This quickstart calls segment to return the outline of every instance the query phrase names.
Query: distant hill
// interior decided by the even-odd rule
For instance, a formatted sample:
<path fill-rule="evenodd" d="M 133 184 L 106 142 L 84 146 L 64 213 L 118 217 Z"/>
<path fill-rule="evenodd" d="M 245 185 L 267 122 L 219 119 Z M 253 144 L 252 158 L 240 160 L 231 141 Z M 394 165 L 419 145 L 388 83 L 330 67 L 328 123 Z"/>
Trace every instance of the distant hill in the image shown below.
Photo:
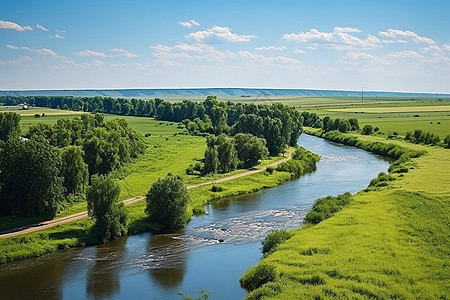
<path fill-rule="evenodd" d="M 161 98 L 165 99 L 176 98 L 192 98 L 205 97 L 208 95 L 215 95 L 222 98 L 227 97 L 259 97 L 282 96 L 288 96 L 293 97 L 298 96 L 321 97 L 361 97 L 361 91 L 320 90 L 302 89 L 271 89 L 249 88 L 193 88 L 191 89 L 117 89 L 95 90 L 40 90 L 0 91 L 0 96 L 65 96 L 88 97 L 98 96 L 120 98 Z M 436 97 L 436 94 L 428 93 L 413 93 L 391 92 L 384 92 L 364 91 L 365 97 L 426 97 Z M 450 97 L 450 94 L 439 94 L 439 97 Z"/>

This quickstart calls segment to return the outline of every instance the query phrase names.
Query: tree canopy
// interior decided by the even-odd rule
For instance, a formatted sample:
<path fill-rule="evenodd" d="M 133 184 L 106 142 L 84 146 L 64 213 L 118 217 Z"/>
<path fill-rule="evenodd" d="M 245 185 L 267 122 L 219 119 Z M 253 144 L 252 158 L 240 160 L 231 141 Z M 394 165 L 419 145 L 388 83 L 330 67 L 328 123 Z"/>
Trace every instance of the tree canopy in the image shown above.
<path fill-rule="evenodd" d="M 188 199 L 188 195 L 186 186 L 182 181 L 181 177 L 168 174 L 166 177 L 158 179 L 150 188 L 146 196 L 146 212 L 149 217 L 149 221 L 161 229 L 176 229 L 184 227 L 187 222 L 186 210 Z"/>
<path fill-rule="evenodd" d="M 120 188 L 116 182 L 112 178 L 101 175 L 94 175 L 91 179 L 91 185 L 88 189 L 86 194 L 87 206 L 89 214 L 95 221 L 93 228 L 94 237 L 99 241 L 104 242 L 115 239 L 127 233 L 126 226 L 126 216 L 123 203 L 119 201 Z"/>

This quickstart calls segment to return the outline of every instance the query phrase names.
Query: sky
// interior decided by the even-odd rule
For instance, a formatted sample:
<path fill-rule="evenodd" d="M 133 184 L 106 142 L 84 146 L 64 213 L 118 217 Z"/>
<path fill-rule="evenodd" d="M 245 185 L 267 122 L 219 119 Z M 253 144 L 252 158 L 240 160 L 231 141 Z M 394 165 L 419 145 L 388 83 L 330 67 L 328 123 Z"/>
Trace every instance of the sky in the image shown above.
<path fill-rule="evenodd" d="M 450 1 L 444 0 L 381 0 L 377 1 L 361 0 L 296 1 L 238 0 L 215 1 L 189 0 L 139 1 L 135 0 L 69 1 L 0 0 L 0 90 L 25 89 L 82 89 L 227 87 L 359 90 L 450 93 Z"/>

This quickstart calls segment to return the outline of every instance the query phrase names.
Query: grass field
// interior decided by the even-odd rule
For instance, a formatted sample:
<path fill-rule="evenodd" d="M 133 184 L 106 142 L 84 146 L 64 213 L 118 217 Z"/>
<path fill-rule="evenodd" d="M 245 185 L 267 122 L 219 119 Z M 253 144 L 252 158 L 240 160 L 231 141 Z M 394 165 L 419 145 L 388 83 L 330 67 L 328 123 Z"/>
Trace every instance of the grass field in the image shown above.
<path fill-rule="evenodd" d="M 446 299 L 450 293 L 450 227 L 450 169 L 449 150 L 438 147 L 415 145 L 400 141 L 388 141 L 415 150 L 426 150 L 427 154 L 413 160 L 416 166 L 403 175 L 396 175 L 397 179 L 385 187 L 369 191 L 362 191 L 353 196 L 351 204 L 333 217 L 314 226 L 293 231 L 294 236 L 266 258 L 261 261 L 259 265 L 269 265 L 275 267 L 275 280 L 250 293 L 247 299 L 327 299 L 331 298 L 346 299 Z M 361 140 L 385 143 L 384 137 L 366 136 L 357 136 Z"/>
<path fill-rule="evenodd" d="M 421 129 L 425 131 L 429 131 L 443 138 L 450 133 L 450 101 L 409 102 L 405 101 L 397 103 L 357 104 L 337 106 L 333 105 L 318 107 L 301 108 L 304 110 L 316 113 L 322 117 L 327 115 L 333 118 L 357 118 L 361 127 L 368 124 L 379 127 L 380 131 L 387 135 L 396 132 L 400 135 L 404 135 L 409 131 L 413 131 L 416 129 Z"/>

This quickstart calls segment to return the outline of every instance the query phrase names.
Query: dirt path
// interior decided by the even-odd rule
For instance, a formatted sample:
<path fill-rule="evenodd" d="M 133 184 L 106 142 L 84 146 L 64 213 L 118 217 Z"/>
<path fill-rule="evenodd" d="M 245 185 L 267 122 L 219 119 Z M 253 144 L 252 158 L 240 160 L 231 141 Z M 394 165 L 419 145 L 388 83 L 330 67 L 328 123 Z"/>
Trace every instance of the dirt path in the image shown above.
<path fill-rule="evenodd" d="M 50 228 L 71 222 L 77 221 L 84 218 L 88 217 L 88 211 L 78 213 L 63 217 L 51 220 L 25 226 L 18 228 L 13 229 L 7 232 L 0 233 L 0 238 L 7 238 L 26 234 Z M 292 147 L 288 152 L 286 157 L 270 164 L 266 166 L 257 168 L 256 169 L 210 181 L 192 185 L 188 185 L 186 189 L 190 189 L 212 184 L 224 182 L 228 181 L 253 174 L 260 172 L 265 171 L 267 167 L 273 167 L 285 162 L 290 159 L 293 152 Z M 136 203 L 145 199 L 145 196 L 138 196 L 123 201 L 125 205 L 128 205 Z"/>

